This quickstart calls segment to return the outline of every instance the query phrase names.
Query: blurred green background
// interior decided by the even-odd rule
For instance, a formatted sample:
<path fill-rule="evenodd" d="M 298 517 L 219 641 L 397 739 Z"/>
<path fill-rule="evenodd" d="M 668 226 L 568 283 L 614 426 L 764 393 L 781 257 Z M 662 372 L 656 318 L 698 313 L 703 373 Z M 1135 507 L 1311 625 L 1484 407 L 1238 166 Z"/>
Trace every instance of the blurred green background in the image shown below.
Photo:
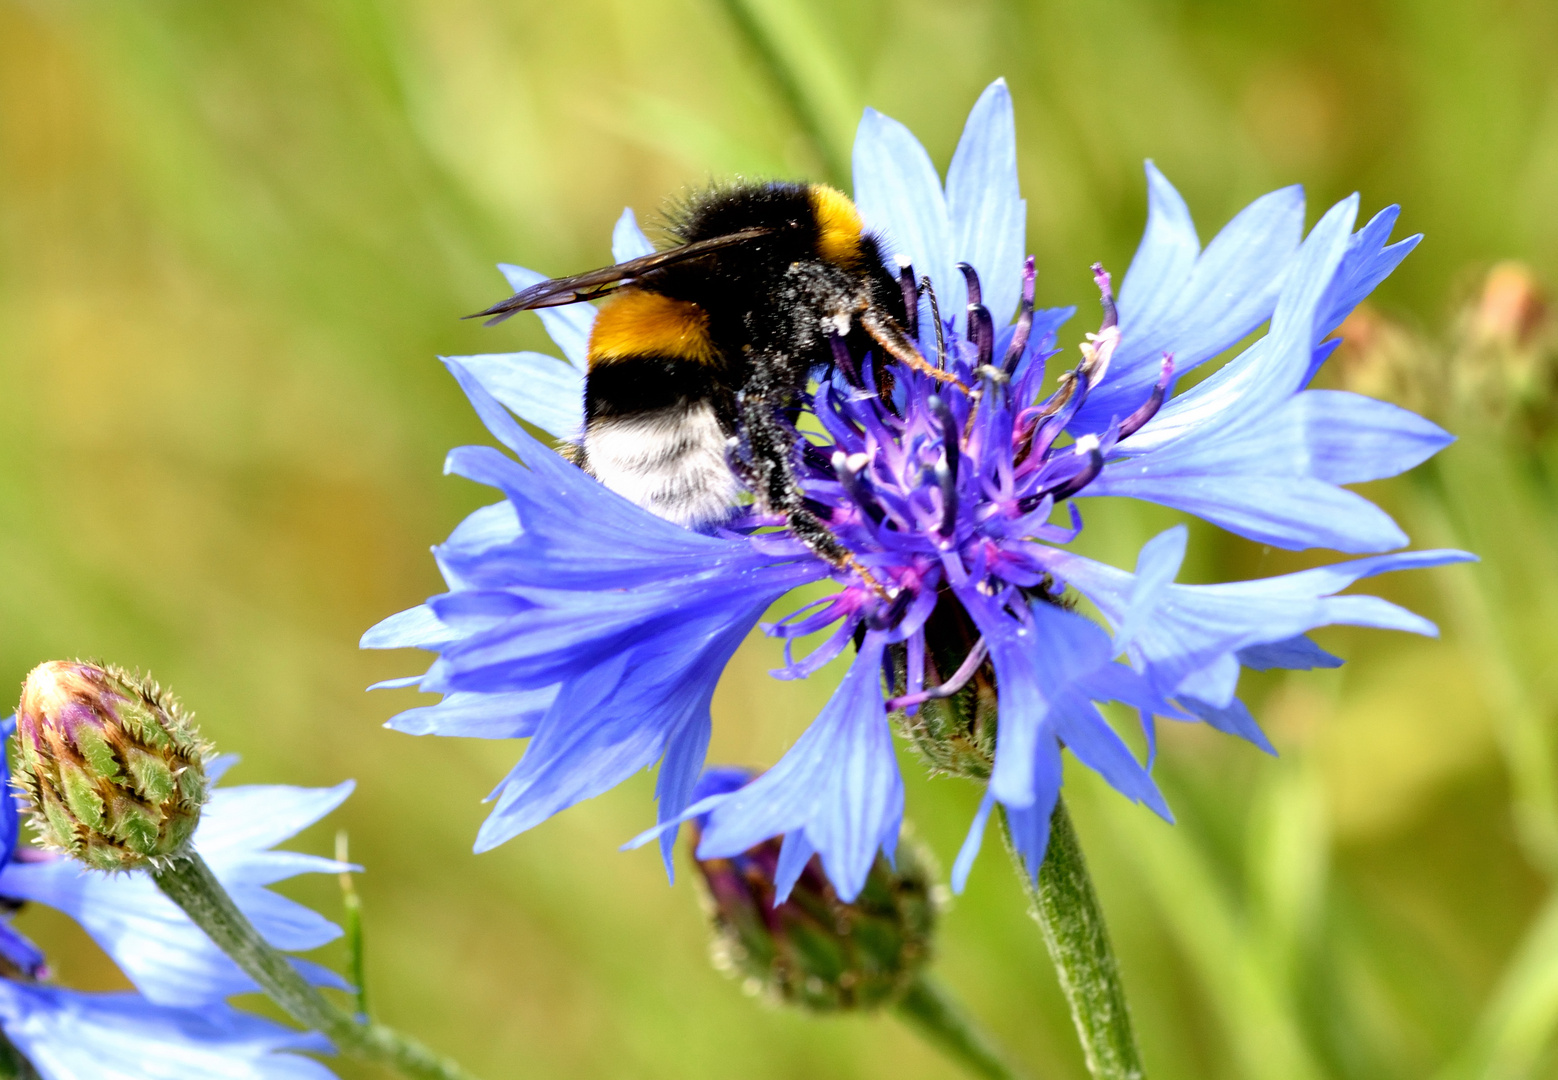
<path fill-rule="evenodd" d="M 650 220 L 666 194 L 717 175 L 830 176 L 867 103 L 911 125 L 943 168 L 979 89 L 1003 74 L 1013 90 L 1041 304 L 1089 303 L 1088 262 L 1125 268 L 1145 217 L 1141 159 L 1152 156 L 1188 198 L 1204 240 L 1250 198 L 1290 181 L 1308 185 L 1311 215 L 1357 188 L 1367 213 L 1396 200 L 1427 242 L 1377 294 L 1329 378 L 1426 409 L 1464 437 L 1431 467 L 1370 489 L 1420 543 L 1471 546 L 1484 564 L 1370 583 L 1444 625 L 1442 641 L 1336 630 L 1318 637 L 1350 662 L 1339 671 L 1245 679 L 1280 759 L 1198 728 L 1167 731 L 1157 773 L 1181 821 L 1172 829 L 1077 772 L 1067 786 L 1111 922 L 1152 1077 L 1163 1079 L 1558 1077 L 1549 1038 L 1558 1019 L 1558 837 L 1552 729 L 1558 707 L 1558 572 L 1549 421 L 1551 346 L 1515 273 L 1519 325 L 1455 317 L 1495 260 L 1515 257 L 1558 279 L 1558 8 L 1548 0 L 1100 0 L 830 3 L 825 0 L 275 0 L 267 2 L 0 0 L 0 565 L 0 683 L 15 686 L 38 660 L 83 653 L 149 669 L 184 696 L 222 748 L 245 756 L 231 782 L 360 783 L 356 796 L 297 846 L 325 853 L 339 824 L 364 864 L 370 989 L 377 1010 L 488 1077 L 953 1077 L 954 1070 L 888 1017 L 816 1021 L 759 1007 L 707 966 L 702 920 L 686 877 L 668 890 L 654 853 L 615 851 L 652 818 L 648 775 L 481 857 L 469 853 L 485 794 L 519 754 L 519 745 L 413 738 L 379 728 L 414 692 L 362 693 L 370 681 L 421 669 L 421 656 L 358 652 L 364 628 L 440 589 L 427 549 L 490 493 L 439 473 L 446 448 L 486 436 L 434 355 L 550 347 L 531 317 L 489 331 L 456 318 L 504 295 L 500 259 L 560 274 L 608 262 L 610 225 L 625 204 Z M 994 843 L 945 921 L 939 970 L 1038 1079 L 1085 1075 L 1054 976 Z M 774 649 L 750 642 L 715 699 L 715 758 L 769 764 L 793 741 L 828 689 L 768 680 Z M 906 756 L 910 817 L 949 864 L 978 794 L 956 782 L 927 780 Z M 1189 573 L 1200 581 L 1282 572 L 1306 561 L 1195 527 Z M 123 985 L 114 969 L 63 920 L 29 910 L 22 925 L 50 945 L 62 981 L 92 989 Z M 1173 515 L 1090 502 L 1087 550 L 1122 563 Z M 334 881 L 296 882 L 289 892 L 337 916 Z M 787 65 L 803 108 L 752 43 L 751 26 Z"/>

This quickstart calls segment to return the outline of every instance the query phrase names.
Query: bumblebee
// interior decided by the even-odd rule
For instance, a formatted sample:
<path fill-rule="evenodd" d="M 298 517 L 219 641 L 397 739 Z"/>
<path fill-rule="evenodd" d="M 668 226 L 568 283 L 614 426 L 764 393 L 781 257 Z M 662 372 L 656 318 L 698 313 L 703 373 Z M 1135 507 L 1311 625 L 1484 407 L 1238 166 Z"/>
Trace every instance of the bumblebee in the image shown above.
<path fill-rule="evenodd" d="M 748 183 L 696 193 L 669 215 L 668 229 L 675 246 L 605 268 L 536 284 L 476 315 L 494 325 L 519 311 L 605 298 L 589 339 L 584 432 L 575 460 L 602 483 L 661 517 L 694 529 L 724 520 L 746 489 L 762 511 L 784 515 L 799 537 L 836 565 L 852 561 L 806 505 L 792 465 L 798 437 L 788 418 L 813 373 L 839 367 L 857 381 L 866 352 L 884 353 L 947 381 L 950 375 L 926 361 L 912 341 L 919 295 L 911 267 L 903 266 L 896 280 L 884 264 L 881 240 L 866 230 L 856 205 L 840 191 L 822 184 Z"/>

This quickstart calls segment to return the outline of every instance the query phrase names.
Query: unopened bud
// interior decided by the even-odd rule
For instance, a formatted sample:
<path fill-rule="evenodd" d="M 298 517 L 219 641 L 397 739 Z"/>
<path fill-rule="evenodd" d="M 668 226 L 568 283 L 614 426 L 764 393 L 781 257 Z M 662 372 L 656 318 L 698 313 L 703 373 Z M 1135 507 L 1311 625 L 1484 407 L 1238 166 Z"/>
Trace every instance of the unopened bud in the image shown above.
<path fill-rule="evenodd" d="M 1551 426 L 1558 413 L 1558 354 L 1541 287 L 1531 268 L 1517 262 L 1503 262 L 1488 272 L 1478 296 L 1466 306 L 1459 321 L 1457 351 L 1452 363 L 1455 400 L 1461 407 L 1473 409 L 1496 421 L 1503 429 L 1536 437 Z"/>
<path fill-rule="evenodd" d="M 1522 263 L 1510 261 L 1497 264 L 1489 273 L 1484 283 L 1481 295 L 1473 310 L 1470 331 L 1479 342 L 1495 344 L 1508 348 L 1519 348 L 1528 345 L 1544 322 L 1546 309 L 1540 285 L 1531 269 Z"/>
<path fill-rule="evenodd" d="M 47 844 L 101 870 L 135 869 L 181 852 L 195 828 L 206 793 L 204 762 L 209 750 L 176 700 L 154 682 L 116 668 L 75 661 L 50 661 L 32 670 L 24 684 L 17 717 L 18 752 L 14 780 L 30 799 L 35 825 Z"/>
<path fill-rule="evenodd" d="M 879 854 L 858 897 L 851 903 L 841 902 L 814 855 L 787 898 L 775 906 L 775 880 L 782 840 L 776 837 L 735 857 L 697 861 L 714 934 L 713 957 L 716 968 L 742 981 L 747 992 L 817 1012 L 876 1008 L 896 1002 L 913 982 L 930 955 L 937 908 L 929 854 L 906 832 L 900 839 L 894 868 Z"/>
<path fill-rule="evenodd" d="M 1383 399 L 1420 413 L 1437 413 L 1442 409 L 1444 360 L 1441 349 L 1365 303 L 1350 313 L 1337 330 L 1342 342 L 1333 361 L 1327 364 L 1321 382 L 1366 396 Z"/>
<path fill-rule="evenodd" d="M 925 625 L 924 687 L 916 694 L 908 684 L 908 646 L 892 645 L 887 653 L 893 669 L 894 687 L 890 705 L 892 720 L 928 766 L 936 772 L 979 780 L 988 780 L 993 766 L 997 729 L 997 697 L 993 666 L 984 656 L 982 638 L 962 606 L 948 593 L 942 593 Z"/>

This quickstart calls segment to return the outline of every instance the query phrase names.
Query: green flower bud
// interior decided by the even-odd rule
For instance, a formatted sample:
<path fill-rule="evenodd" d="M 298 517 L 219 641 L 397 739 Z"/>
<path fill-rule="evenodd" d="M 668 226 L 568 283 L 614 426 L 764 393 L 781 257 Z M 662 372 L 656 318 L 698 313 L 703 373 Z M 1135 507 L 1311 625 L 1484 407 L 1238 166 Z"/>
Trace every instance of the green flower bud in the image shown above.
<path fill-rule="evenodd" d="M 34 825 L 48 845 L 101 870 L 126 870 L 142 867 L 181 852 L 195 828 L 207 793 L 204 761 L 209 751 L 177 701 L 154 682 L 115 668 L 77 661 L 50 661 L 35 668 L 26 679 L 18 709 L 15 783 L 30 799 Z"/>
<path fill-rule="evenodd" d="M 940 597 L 925 625 L 927 687 L 916 696 L 924 700 L 894 709 L 890 718 L 933 772 L 987 781 L 993 767 L 997 727 L 997 697 L 993 665 L 983 656 L 981 635 L 959 603 L 946 594 Z M 895 702 L 906 696 L 907 655 L 905 645 L 894 645 L 887 652 L 893 668 Z"/>
<path fill-rule="evenodd" d="M 841 903 L 814 856 L 787 899 L 775 907 L 774 875 L 782 842 L 776 837 L 734 858 L 698 861 L 705 902 L 714 933 L 711 951 L 716 968 L 741 981 L 747 992 L 817 1012 L 878 1008 L 896 1002 L 914 981 L 929 957 L 938 904 L 933 894 L 929 855 L 907 833 L 899 840 L 896 871 L 879 855 L 861 894 L 851 903 Z"/>

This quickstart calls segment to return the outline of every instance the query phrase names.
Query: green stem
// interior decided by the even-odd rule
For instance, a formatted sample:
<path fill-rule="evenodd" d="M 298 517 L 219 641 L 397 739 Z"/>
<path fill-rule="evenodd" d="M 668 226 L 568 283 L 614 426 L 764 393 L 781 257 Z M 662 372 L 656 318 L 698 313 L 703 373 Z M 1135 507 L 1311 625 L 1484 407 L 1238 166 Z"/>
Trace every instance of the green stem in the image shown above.
<path fill-rule="evenodd" d="M 1048 849 L 1034 884 L 1013 841 L 1010 823 L 1002 809 L 1002 833 L 1029 901 L 1030 913 L 1039 925 L 1070 1008 L 1091 1076 L 1098 1080 L 1142 1080 L 1145 1074 L 1133 1033 L 1126 999 L 1104 920 L 1077 837 L 1063 801 L 1058 799 L 1050 823 Z"/>
<path fill-rule="evenodd" d="M 42 1080 L 31 1064 L 5 1035 L 0 1034 L 0 1077 L 4 1080 Z"/>
<path fill-rule="evenodd" d="M 243 914 L 199 855 L 190 850 L 151 874 L 160 888 L 295 1021 L 328 1037 L 342 1053 L 391 1067 L 416 1080 L 475 1080 L 457 1064 L 439 1056 L 415 1040 L 379 1023 L 358 1021 L 325 998 L 293 968 L 287 956 L 267 943 Z"/>
<path fill-rule="evenodd" d="M 910 987 L 895 1007 L 901 1019 L 914 1028 L 927 1040 L 974 1075 L 992 1080 L 1017 1080 L 1021 1076 L 1005 1062 L 988 1036 L 982 1032 L 944 987 L 923 973 Z"/>
<path fill-rule="evenodd" d="M 338 876 L 342 894 L 348 977 L 356 988 L 356 1012 L 360 1018 L 366 1020 L 369 1016 L 366 983 L 361 900 L 355 888 L 351 871 L 345 871 Z M 344 829 L 337 831 L 335 857 L 337 862 L 350 863 L 347 833 Z"/>

